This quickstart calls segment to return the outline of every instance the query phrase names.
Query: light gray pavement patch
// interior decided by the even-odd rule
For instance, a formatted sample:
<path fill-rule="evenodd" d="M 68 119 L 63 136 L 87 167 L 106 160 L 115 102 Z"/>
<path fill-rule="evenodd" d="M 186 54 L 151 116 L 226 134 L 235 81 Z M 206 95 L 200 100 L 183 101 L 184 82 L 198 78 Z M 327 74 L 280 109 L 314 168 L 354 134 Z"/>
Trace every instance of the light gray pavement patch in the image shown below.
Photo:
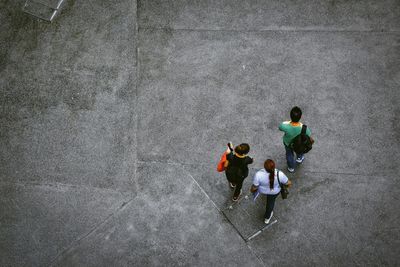
<path fill-rule="evenodd" d="M 256 252 L 260 254 L 264 261 L 268 259 L 272 266 L 291 265 L 296 262 L 298 266 L 322 265 L 335 266 L 357 265 L 362 266 L 396 266 L 399 260 L 399 242 L 400 232 L 397 226 L 400 216 L 398 204 L 398 195 L 400 191 L 396 176 L 383 176 L 365 177 L 329 175 L 317 176 L 313 175 L 309 182 L 308 176 L 296 181 L 292 190 L 291 201 L 278 203 L 277 215 L 280 221 L 276 230 L 268 235 L 261 235 L 252 245 Z M 265 248 L 266 241 L 271 246 L 271 250 Z M 282 250 L 272 249 L 278 245 Z M 290 253 L 291 257 L 283 257 Z"/>
<path fill-rule="evenodd" d="M 65 266 L 133 266 L 254 266 L 261 266 L 260 262 L 249 249 L 246 244 L 234 230 L 232 226 L 214 206 L 183 168 L 173 164 L 153 163 L 140 163 L 138 171 L 140 193 L 126 208 L 106 224 L 85 239 L 76 247 L 63 257 L 56 265 Z"/>
<path fill-rule="evenodd" d="M 287 30 L 352 31 L 400 31 L 400 2 L 396 0 L 384 0 L 379 2 L 372 0 L 359 1 L 355 0 L 345 1 L 316 1 L 308 0 L 302 1 L 280 0 L 253 0 L 249 1 L 235 0 L 223 0 L 217 1 L 207 0 L 139 0 L 139 26 L 144 27 L 166 27 L 175 29 L 208 30 L 240 30 L 245 31 L 258 30 Z"/>
<path fill-rule="evenodd" d="M 397 223 L 400 219 L 398 196 L 400 192 L 400 187 L 397 182 L 398 175 L 380 176 L 341 175 L 335 174 L 319 174 L 303 172 L 288 175 L 293 183 L 288 200 L 277 199 L 274 214 L 279 222 L 249 242 L 250 246 L 268 266 L 299 266 L 322 265 L 335 266 L 356 265 L 380 265 L 395 266 L 399 259 L 399 251 L 400 230 Z M 265 198 L 261 197 L 254 203 L 251 199 L 242 201 L 231 210 L 223 211 L 229 220 L 244 237 L 248 237 L 263 226 L 263 217 L 265 210 Z M 205 166 L 193 166 L 185 167 L 199 183 L 213 200 L 222 208 L 229 202 L 233 192 L 229 189 L 228 184 L 224 175 L 210 170 Z M 243 194 L 247 195 L 255 169 L 252 169 L 243 187 Z"/>
<path fill-rule="evenodd" d="M 303 122 L 310 126 L 316 141 L 314 148 L 307 158 L 306 170 L 312 171 L 361 173 L 366 175 L 377 172 L 376 166 L 381 166 L 379 171 L 398 173 L 399 126 L 396 116 L 400 99 L 399 89 L 400 39 L 398 34 L 286 32 L 243 33 L 233 32 L 195 32 L 163 30 L 141 30 L 139 34 L 141 80 L 138 93 L 139 113 L 138 153 L 139 160 L 167 161 L 185 163 L 206 163 L 214 165 L 218 161 L 227 141 L 251 143 L 251 153 L 259 167 L 267 157 L 283 159 L 282 133 L 277 129 L 280 122 L 289 119 L 290 108 L 298 104 L 303 110 Z"/>
<path fill-rule="evenodd" d="M 133 194 L 124 194 L 108 189 L 100 189 L 54 184 L 41 185 L 8 183 L 0 182 L 0 266 L 48 266 L 57 255 L 70 246 L 77 240 L 89 232 L 121 206 L 132 198 Z"/>

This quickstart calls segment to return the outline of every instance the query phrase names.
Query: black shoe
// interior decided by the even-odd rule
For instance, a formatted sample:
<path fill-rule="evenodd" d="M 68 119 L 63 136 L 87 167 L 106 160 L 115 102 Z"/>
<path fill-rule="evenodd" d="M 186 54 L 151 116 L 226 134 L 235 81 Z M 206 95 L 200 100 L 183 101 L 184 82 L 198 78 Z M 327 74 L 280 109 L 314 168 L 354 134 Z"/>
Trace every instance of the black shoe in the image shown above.
<path fill-rule="evenodd" d="M 237 202 L 240 197 L 242 192 L 242 191 L 241 189 L 239 195 L 235 196 L 236 195 L 233 196 L 232 201 L 236 202 L 236 200 Z"/>

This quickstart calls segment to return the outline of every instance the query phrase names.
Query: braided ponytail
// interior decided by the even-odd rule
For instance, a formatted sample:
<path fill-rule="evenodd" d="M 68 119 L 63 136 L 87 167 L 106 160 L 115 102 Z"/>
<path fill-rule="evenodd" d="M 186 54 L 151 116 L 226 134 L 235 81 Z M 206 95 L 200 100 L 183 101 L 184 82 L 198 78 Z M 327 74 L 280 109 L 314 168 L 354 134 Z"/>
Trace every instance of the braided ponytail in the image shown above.
<path fill-rule="evenodd" d="M 270 189 L 273 189 L 274 185 L 275 167 L 275 162 L 273 160 L 269 159 L 267 159 L 264 163 L 264 167 L 267 172 L 269 172 L 269 181 Z"/>

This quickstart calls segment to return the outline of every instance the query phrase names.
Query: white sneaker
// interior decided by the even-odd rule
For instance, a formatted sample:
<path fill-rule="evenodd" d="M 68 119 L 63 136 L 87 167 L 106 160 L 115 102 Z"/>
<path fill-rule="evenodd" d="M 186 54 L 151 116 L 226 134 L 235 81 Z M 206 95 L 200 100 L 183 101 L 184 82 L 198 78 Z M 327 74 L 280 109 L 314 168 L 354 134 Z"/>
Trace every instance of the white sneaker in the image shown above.
<path fill-rule="evenodd" d="M 291 173 L 292 173 L 296 170 L 293 168 L 289 168 L 288 166 L 287 170 Z"/>
<path fill-rule="evenodd" d="M 296 162 L 300 164 L 304 161 L 305 158 L 304 155 L 300 158 L 296 158 Z"/>
<path fill-rule="evenodd" d="M 273 216 L 273 212 L 272 210 L 270 217 L 265 219 L 264 223 L 265 221 L 265 224 L 269 224 L 269 223 Z"/>

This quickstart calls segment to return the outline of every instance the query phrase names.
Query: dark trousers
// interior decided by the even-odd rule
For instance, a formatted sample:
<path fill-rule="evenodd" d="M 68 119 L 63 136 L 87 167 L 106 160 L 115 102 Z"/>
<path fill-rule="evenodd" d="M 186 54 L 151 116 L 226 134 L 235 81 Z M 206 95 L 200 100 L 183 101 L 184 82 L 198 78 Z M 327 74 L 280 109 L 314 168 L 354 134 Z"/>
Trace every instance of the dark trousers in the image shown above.
<path fill-rule="evenodd" d="M 238 182 L 234 183 L 232 183 L 232 184 L 236 185 L 234 193 L 234 197 L 236 197 L 240 195 L 241 190 L 243 183 L 244 179 Z"/>
<path fill-rule="evenodd" d="M 276 197 L 280 194 L 279 193 L 275 195 L 268 195 L 267 193 L 266 197 L 267 195 L 266 211 L 265 214 L 265 218 L 269 219 L 271 215 L 271 211 L 272 212 L 274 208 L 275 202 Z"/>
<path fill-rule="evenodd" d="M 242 189 L 243 182 L 246 177 L 242 178 L 240 178 L 231 174 L 226 173 L 227 180 L 234 185 L 236 185 L 234 193 L 234 197 L 236 197 L 240 195 L 241 187 Z"/>

